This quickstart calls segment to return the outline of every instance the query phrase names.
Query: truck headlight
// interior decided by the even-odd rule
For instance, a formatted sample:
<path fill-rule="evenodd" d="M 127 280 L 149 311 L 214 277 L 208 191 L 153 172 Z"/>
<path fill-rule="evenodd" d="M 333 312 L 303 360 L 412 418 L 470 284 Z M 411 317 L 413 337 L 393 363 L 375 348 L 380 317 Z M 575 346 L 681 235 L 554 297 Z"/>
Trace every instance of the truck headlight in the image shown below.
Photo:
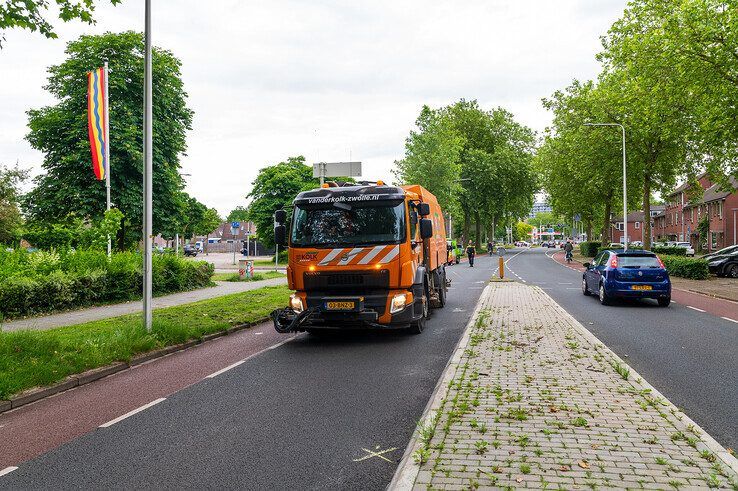
<path fill-rule="evenodd" d="M 299 313 L 303 311 L 304 307 L 302 299 L 297 295 L 293 293 L 290 297 L 290 306 L 295 312 Z"/>
<path fill-rule="evenodd" d="M 405 308 L 408 303 L 408 294 L 404 293 L 394 295 L 392 299 L 391 304 L 390 313 L 396 313 L 401 311 Z"/>

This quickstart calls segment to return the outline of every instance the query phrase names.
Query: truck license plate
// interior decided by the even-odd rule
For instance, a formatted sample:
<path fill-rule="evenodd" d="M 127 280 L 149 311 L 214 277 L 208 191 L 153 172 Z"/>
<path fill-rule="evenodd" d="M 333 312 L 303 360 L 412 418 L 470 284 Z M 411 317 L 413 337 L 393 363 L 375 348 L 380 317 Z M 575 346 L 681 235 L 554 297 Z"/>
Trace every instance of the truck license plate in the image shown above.
<path fill-rule="evenodd" d="M 634 290 L 652 290 L 652 286 L 650 285 L 631 285 L 631 289 Z"/>
<path fill-rule="evenodd" d="M 355 301 L 327 301 L 326 304 L 326 310 L 355 310 Z"/>

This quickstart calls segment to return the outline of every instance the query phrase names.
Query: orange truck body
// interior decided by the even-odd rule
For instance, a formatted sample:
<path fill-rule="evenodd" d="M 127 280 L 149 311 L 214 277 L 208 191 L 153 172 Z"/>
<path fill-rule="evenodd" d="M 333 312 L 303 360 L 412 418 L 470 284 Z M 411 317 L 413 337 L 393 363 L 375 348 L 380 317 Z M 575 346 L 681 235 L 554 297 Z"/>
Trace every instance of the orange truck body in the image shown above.
<path fill-rule="evenodd" d="M 422 321 L 423 316 L 427 317 L 429 307 L 423 304 L 442 295 L 445 304 L 447 248 L 444 215 L 434 195 L 419 185 L 386 186 L 381 185 L 358 185 L 325 187 L 301 193 L 295 200 L 289 232 L 289 241 L 287 275 L 289 287 L 295 292 L 290 302 L 297 310 L 312 309 L 312 313 L 300 330 L 324 327 L 407 327 Z M 432 237 L 421 239 L 420 224 L 422 217 L 432 221 Z M 356 234 L 355 241 L 330 243 L 342 233 L 348 235 L 347 229 Z M 342 232 L 335 232 L 326 224 L 333 219 L 344 219 Z M 427 203 L 430 215 L 418 216 L 419 203 Z M 386 217 L 395 224 L 380 223 Z M 388 240 L 390 234 L 394 240 Z"/>

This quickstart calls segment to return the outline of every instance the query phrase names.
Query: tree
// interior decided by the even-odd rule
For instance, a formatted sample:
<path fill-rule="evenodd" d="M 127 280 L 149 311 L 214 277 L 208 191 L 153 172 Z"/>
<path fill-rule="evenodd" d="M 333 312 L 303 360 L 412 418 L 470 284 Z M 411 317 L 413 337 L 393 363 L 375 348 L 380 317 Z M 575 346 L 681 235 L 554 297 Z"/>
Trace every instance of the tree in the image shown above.
<path fill-rule="evenodd" d="M 0 244 L 7 244 L 13 242 L 17 237 L 23 222 L 18 206 L 19 189 L 19 185 L 27 178 L 28 172 L 17 167 L 13 168 L 6 168 L 0 164 Z"/>
<path fill-rule="evenodd" d="M 266 248 L 274 247 L 273 228 L 274 212 L 280 209 L 285 209 L 290 215 L 292 202 L 300 191 L 314 188 L 319 186 L 319 181 L 312 177 L 312 168 L 304 164 L 306 159 L 302 156 L 290 157 L 285 161 L 261 169 L 252 184 L 252 189 L 247 198 L 251 199 L 249 210 L 249 216 L 256 226 L 258 238 Z"/>
<path fill-rule="evenodd" d="M 204 248 L 206 255 L 208 252 L 209 235 L 222 223 L 222 220 L 215 208 L 210 208 L 205 210 L 205 212 L 202 217 L 201 221 L 196 224 L 193 232 L 198 235 L 205 235 L 206 237 Z"/>
<path fill-rule="evenodd" d="M 44 15 L 50 4 L 50 0 L 5 0 L 4 4 L 0 3 L 0 29 L 17 28 L 38 31 L 47 38 L 57 38 L 54 28 Z M 94 24 L 95 22 L 92 16 L 94 9 L 94 0 L 54 0 L 59 10 L 59 18 L 65 22 L 77 19 L 88 24 Z M 4 33 L 0 32 L 0 48 L 2 48 L 2 43 L 5 39 Z M 114 6 L 122 0 L 109 0 Z"/>
<path fill-rule="evenodd" d="M 227 216 L 226 221 L 232 222 L 234 221 L 245 222 L 249 220 L 249 212 L 247 207 L 242 206 L 238 206 L 232 210 Z"/>
<path fill-rule="evenodd" d="M 27 137 L 32 146 L 45 154 L 43 166 L 46 173 L 35 179 L 36 187 L 24 198 L 23 207 L 33 220 L 62 221 L 75 218 L 100 220 L 105 210 L 105 187 L 103 182 L 96 181 L 90 167 L 86 112 L 86 72 L 108 60 L 111 68 L 109 81 L 110 105 L 111 197 L 113 204 L 126 215 L 119 236 L 119 246 L 123 247 L 141 239 L 142 206 L 143 58 L 144 43 L 142 33 L 125 32 L 118 34 L 109 33 L 97 36 L 83 36 L 67 45 L 67 58 L 63 63 L 49 68 L 48 91 L 59 100 L 55 105 L 28 111 L 30 132 Z M 157 48 L 153 50 L 153 171 L 153 233 L 163 233 L 174 230 L 186 204 L 182 191 L 184 184 L 180 172 L 179 158 L 186 148 L 186 131 L 191 128 L 192 112 L 186 105 L 186 96 L 180 74 L 181 62 L 168 51 Z"/>
<path fill-rule="evenodd" d="M 419 184 L 435 195 L 443 210 L 450 210 L 453 204 L 453 192 L 458 186 L 458 181 L 461 169 L 460 160 L 460 155 L 463 148 L 463 138 L 454 129 L 449 119 L 436 111 L 431 110 L 428 106 L 424 106 L 416 122 L 417 130 L 411 132 L 405 142 L 405 158 L 395 162 L 396 168 L 393 172 L 402 184 Z"/>
<path fill-rule="evenodd" d="M 533 226 L 527 223 L 523 222 L 517 222 L 513 228 L 513 241 L 530 241 L 531 237 L 530 236 L 533 230 Z"/>

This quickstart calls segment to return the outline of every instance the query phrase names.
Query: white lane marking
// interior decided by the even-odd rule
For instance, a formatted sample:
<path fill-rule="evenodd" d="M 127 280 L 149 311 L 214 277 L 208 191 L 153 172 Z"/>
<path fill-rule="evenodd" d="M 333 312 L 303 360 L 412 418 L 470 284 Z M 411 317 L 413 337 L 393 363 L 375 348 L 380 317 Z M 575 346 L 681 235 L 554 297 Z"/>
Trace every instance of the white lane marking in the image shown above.
<path fill-rule="evenodd" d="M 481 290 L 485 288 L 486 287 L 469 287 L 469 289 L 477 289 Z"/>
<path fill-rule="evenodd" d="M 261 335 L 264 333 L 262 332 L 256 332 L 253 334 L 257 335 Z"/>
<path fill-rule="evenodd" d="M 157 404 L 166 400 L 166 398 L 159 398 L 138 408 L 131 411 L 110 421 L 99 426 L 101 428 L 106 428 L 115 424 L 129 417 L 145 410 Z"/>
<path fill-rule="evenodd" d="M 387 246 L 381 245 L 383 246 L 376 246 L 366 255 L 356 264 L 367 264 L 383 250 Z"/>
<path fill-rule="evenodd" d="M 738 320 L 727 317 L 720 317 L 723 319 L 734 323 L 738 323 Z"/>
<path fill-rule="evenodd" d="M 382 259 L 377 262 L 381 263 L 385 263 L 390 261 L 394 259 L 399 253 L 399 245 L 393 246 L 389 253 L 386 254 Z"/>
<path fill-rule="evenodd" d="M 342 248 L 338 248 L 336 249 L 332 249 L 330 253 L 327 254 L 324 258 L 324 259 L 319 262 L 319 265 L 323 266 L 327 265 L 345 249 Z"/>
<path fill-rule="evenodd" d="M 700 312 L 705 312 L 705 310 L 691 306 L 686 306 L 687 308 Z"/>
<path fill-rule="evenodd" d="M 232 364 L 205 377 L 206 378 L 213 378 L 244 363 L 245 360 L 241 360 Z"/>
<path fill-rule="evenodd" d="M 562 285 L 570 285 L 574 283 L 570 282 L 560 282 L 557 284 Z"/>
<path fill-rule="evenodd" d="M 566 290 L 578 290 L 581 288 L 577 287 L 567 287 Z"/>
<path fill-rule="evenodd" d="M 10 466 L 0 470 L 0 476 L 4 476 L 18 469 L 18 467 L 16 466 Z"/>

